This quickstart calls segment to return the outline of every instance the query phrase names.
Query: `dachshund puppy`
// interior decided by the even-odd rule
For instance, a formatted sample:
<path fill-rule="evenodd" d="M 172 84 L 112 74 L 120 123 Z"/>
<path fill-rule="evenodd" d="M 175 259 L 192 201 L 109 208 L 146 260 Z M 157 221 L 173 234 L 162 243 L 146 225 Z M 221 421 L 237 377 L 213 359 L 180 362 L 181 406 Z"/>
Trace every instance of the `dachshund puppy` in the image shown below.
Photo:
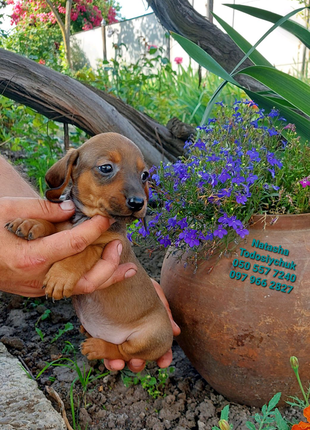
<path fill-rule="evenodd" d="M 58 300 L 64 297 L 70 297 L 77 282 L 100 259 L 104 246 L 116 238 L 124 245 L 120 263 L 133 262 L 139 269 L 136 275 L 105 289 L 88 294 L 73 297 L 73 303 L 79 318 L 88 337 L 82 345 L 82 352 L 90 359 L 121 359 L 127 361 L 134 357 L 146 360 L 156 360 L 167 352 L 171 347 L 173 338 L 171 324 L 166 310 L 155 290 L 149 277 L 136 258 L 126 234 L 126 224 L 145 216 L 148 197 L 148 172 L 141 153 L 137 146 L 127 138 L 115 133 L 104 133 L 93 137 L 77 149 L 73 149 L 49 169 L 46 175 L 46 181 L 50 188 L 46 194 L 47 199 L 53 202 L 57 202 L 71 179 L 72 185 L 67 196 L 75 203 L 76 212 L 72 220 L 72 225 L 59 228 L 67 229 L 97 214 L 115 219 L 109 230 L 82 252 L 55 263 L 48 272 L 44 281 L 46 294 Z M 56 227 L 47 221 L 30 219 L 24 220 L 18 219 L 6 225 L 8 230 L 23 238 L 30 240 L 56 233 Z"/>

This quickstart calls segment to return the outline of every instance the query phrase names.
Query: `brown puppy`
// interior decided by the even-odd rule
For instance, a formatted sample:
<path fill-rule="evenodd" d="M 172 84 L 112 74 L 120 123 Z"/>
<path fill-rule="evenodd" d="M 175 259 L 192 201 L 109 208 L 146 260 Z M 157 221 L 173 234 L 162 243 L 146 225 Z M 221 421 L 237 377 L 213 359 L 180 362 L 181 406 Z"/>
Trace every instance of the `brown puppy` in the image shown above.
<path fill-rule="evenodd" d="M 167 312 L 157 294 L 150 279 L 136 258 L 126 235 L 126 224 L 136 218 L 145 217 L 148 194 L 148 172 L 140 150 L 128 139 L 116 133 L 105 133 L 93 137 L 79 148 L 70 151 L 47 172 L 46 180 L 51 189 L 47 191 L 46 196 L 49 200 L 57 202 L 71 179 L 72 185 L 68 197 L 73 200 L 76 206 L 76 213 L 73 219 L 73 226 L 97 214 L 117 219 L 115 223 L 93 244 L 80 253 L 55 263 L 48 272 L 44 282 L 47 295 L 57 299 L 71 296 L 74 287 L 78 281 L 100 258 L 105 245 L 115 239 L 121 240 L 123 247 L 121 262 L 134 262 L 138 268 L 137 274 L 133 277 L 91 294 L 74 296 L 73 301 L 78 316 L 85 330 L 91 336 L 82 344 L 82 352 L 90 359 L 122 359 L 126 361 L 136 357 L 145 360 L 156 360 L 170 349 L 173 338 L 171 325 Z M 11 231 L 19 236 L 29 240 L 55 233 L 57 228 L 47 221 L 18 219 L 5 226 Z"/>

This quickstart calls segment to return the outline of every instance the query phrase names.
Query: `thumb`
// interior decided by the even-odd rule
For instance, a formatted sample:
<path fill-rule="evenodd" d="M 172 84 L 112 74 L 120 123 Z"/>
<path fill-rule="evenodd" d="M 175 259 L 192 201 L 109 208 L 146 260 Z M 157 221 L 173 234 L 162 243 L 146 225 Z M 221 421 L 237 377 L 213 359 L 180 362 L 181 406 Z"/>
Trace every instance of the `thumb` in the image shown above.
<path fill-rule="evenodd" d="M 64 221 L 71 217 L 75 211 L 75 207 L 72 201 L 68 200 L 61 203 L 52 203 L 46 200 L 37 198 L 26 198 L 15 197 L 10 198 L 0 198 L 0 207 L 5 215 L 11 219 L 18 217 L 21 218 L 33 218 L 44 219 L 53 222 L 59 222 Z"/>

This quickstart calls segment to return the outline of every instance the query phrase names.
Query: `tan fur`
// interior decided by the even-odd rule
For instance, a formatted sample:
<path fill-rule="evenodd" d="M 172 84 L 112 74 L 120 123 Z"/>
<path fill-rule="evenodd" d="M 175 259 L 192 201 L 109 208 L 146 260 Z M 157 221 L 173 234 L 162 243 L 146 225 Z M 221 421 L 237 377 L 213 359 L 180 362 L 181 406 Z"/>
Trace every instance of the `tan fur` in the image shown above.
<path fill-rule="evenodd" d="M 154 288 L 150 279 L 136 258 L 126 235 L 126 223 L 132 217 L 141 218 L 145 216 L 148 194 L 148 184 L 141 181 L 141 175 L 146 168 L 141 152 L 129 139 L 114 133 L 104 133 L 92 138 L 79 148 L 70 151 L 46 173 L 46 180 L 51 188 L 46 194 L 49 200 L 58 201 L 71 178 L 72 184 L 72 192 L 85 215 L 91 217 L 97 214 L 115 218 L 117 222 L 93 244 L 80 253 L 56 263 L 52 266 L 45 278 L 46 293 L 56 299 L 71 296 L 74 287 L 78 281 L 100 258 L 105 245 L 115 239 L 121 240 L 123 247 L 121 262 L 134 262 L 139 269 L 136 275 L 105 289 L 87 295 L 73 296 L 73 302 L 78 315 L 89 337 L 83 344 L 82 352 L 90 358 L 125 359 L 138 358 L 146 360 L 156 360 L 170 349 L 173 337 L 171 324 L 167 313 Z M 54 233 L 56 228 L 51 224 L 42 220 L 19 220 L 9 223 L 8 229 L 22 237 L 32 239 Z M 127 201 L 131 196 L 142 200 L 144 206 L 134 213 L 128 206 Z M 103 177 L 97 166 L 112 164 L 116 174 L 109 178 Z M 62 225 L 60 229 L 71 227 Z"/>

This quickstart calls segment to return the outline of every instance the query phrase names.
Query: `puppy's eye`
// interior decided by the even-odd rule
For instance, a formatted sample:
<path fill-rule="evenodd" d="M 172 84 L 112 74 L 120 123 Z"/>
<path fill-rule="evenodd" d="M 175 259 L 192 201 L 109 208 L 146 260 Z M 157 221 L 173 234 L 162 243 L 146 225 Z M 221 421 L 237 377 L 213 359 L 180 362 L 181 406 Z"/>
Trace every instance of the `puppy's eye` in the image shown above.
<path fill-rule="evenodd" d="M 110 164 L 106 164 L 98 166 L 99 171 L 103 174 L 106 175 L 111 174 L 113 171 L 113 166 Z"/>
<path fill-rule="evenodd" d="M 149 176 L 149 172 L 145 171 L 141 174 L 141 176 L 142 182 L 146 182 Z"/>

